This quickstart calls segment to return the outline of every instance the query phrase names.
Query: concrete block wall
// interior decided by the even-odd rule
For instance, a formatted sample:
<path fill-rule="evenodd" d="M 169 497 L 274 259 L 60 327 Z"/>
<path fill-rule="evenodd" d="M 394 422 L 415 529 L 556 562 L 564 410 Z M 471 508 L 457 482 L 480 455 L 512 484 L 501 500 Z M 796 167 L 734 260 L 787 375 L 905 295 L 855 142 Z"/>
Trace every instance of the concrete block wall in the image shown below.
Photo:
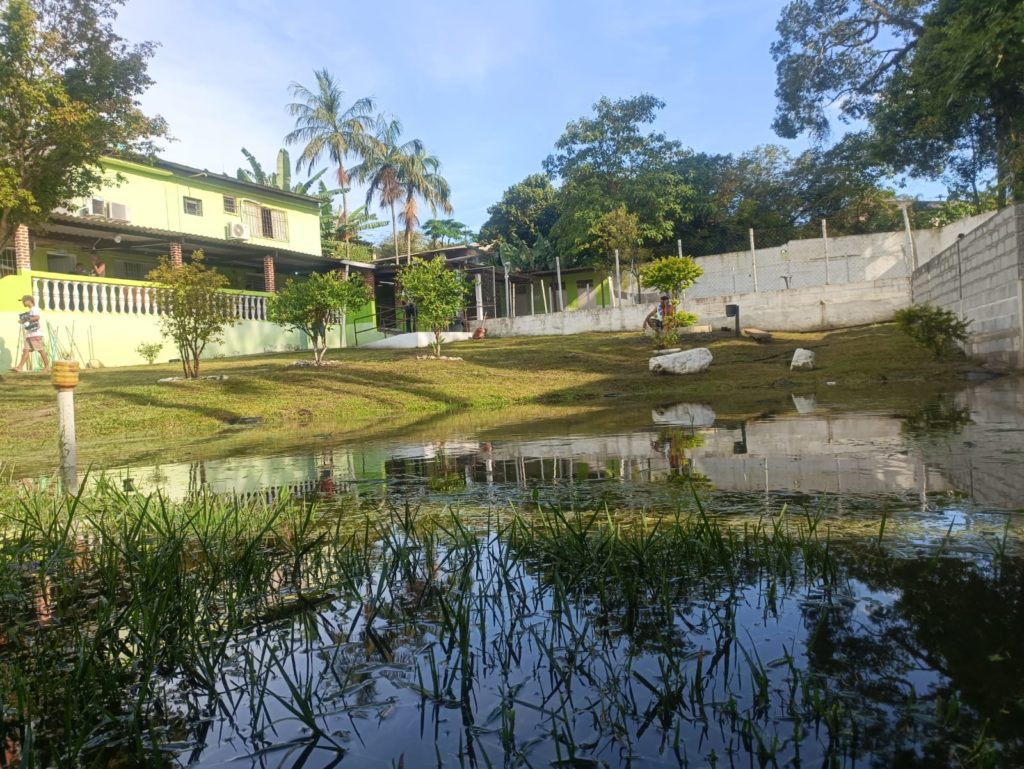
<path fill-rule="evenodd" d="M 1024 367 L 1024 204 L 1004 209 L 917 269 L 912 276 L 912 299 L 915 304 L 931 304 L 954 312 L 971 323 L 966 352 L 970 355 L 995 364 L 1019 368 Z"/>

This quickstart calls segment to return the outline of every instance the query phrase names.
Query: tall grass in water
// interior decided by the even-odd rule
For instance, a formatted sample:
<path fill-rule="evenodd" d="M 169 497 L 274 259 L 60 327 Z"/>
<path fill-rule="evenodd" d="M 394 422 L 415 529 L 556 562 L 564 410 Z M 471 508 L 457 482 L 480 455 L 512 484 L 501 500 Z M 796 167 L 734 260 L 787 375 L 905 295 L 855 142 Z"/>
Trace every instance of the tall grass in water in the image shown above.
<path fill-rule="evenodd" d="M 384 505 L 368 514 L 293 503 L 270 506 L 205 496 L 177 503 L 103 487 L 79 498 L 26 497 L 0 507 L 0 684 L 7 733 L 20 748 L 22 766 L 218 764 L 242 754 L 269 766 L 334 765 L 350 753 L 383 751 L 398 764 L 430 745 L 440 765 L 614 765 L 655 753 L 685 766 L 743 755 L 758 767 L 805 761 L 838 766 L 855 763 L 863 729 L 856 702 L 830 689 L 828 676 L 808 665 L 807 652 L 824 637 L 832 613 L 850 594 L 822 519 L 779 516 L 725 528 L 706 512 L 658 519 L 635 513 L 547 509 L 528 514 L 462 516 L 446 509 L 425 513 Z M 784 643 L 753 637 L 794 609 L 809 627 Z M 420 734 L 389 730 L 390 719 L 401 706 L 419 708 Z M 969 755 L 988 755 L 986 737 Z"/>

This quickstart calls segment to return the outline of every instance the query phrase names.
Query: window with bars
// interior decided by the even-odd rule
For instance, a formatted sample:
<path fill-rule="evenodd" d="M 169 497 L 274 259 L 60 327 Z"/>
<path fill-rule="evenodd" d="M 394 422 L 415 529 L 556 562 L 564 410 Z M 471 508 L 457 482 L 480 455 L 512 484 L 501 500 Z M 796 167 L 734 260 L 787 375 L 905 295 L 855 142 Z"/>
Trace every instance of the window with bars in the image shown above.
<path fill-rule="evenodd" d="M 200 199 L 188 197 L 183 197 L 184 213 L 190 215 L 201 216 L 203 215 L 202 206 L 202 202 Z"/>
<path fill-rule="evenodd" d="M 123 278 L 131 280 L 145 280 L 147 273 L 152 268 L 143 263 L 133 262 L 124 262 L 122 265 Z"/>
<path fill-rule="evenodd" d="M 15 274 L 17 270 L 16 257 L 14 248 L 5 248 L 0 251 L 0 277 L 8 275 Z"/>
<path fill-rule="evenodd" d="M 223 209 L 225 213 L 234 214 L 238 213 L 237 206 L 237 200 L 235 196 L 223 195 Z"/>
<path fill-rule="evenodd" d="M 251 201 L 242 201 L 242 220 L 253 236 L 283 241 L 288 241 L 287 217 L 285 211 L 264 207 Z"/>

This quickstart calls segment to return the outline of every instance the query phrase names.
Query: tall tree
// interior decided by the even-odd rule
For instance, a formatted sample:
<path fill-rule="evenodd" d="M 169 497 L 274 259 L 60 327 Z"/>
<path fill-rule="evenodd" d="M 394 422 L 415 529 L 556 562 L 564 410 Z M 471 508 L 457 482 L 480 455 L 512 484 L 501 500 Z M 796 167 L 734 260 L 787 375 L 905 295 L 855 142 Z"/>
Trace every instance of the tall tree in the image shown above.
<path fill-rule="evenodd" d="M 540 237 L 547 238 L 557 218 L 557 192 L 546 174 L 532 174 L 505 190 L 500 201 L 487 208 L 489 218 L 481 228 L 480 237 L 483 242 L 503 242 L 517 248 L 521 246 L 532 247 Z"/>
<path fill-rule="evenodd" d="M 18 224 L 33 224 L 44 220 L 50 211 L 72 198 L 87 195 L 103 181 L 99 160 L 104 155 L 150 155 L 154 150 L 153 141 L 167 133 L 162 118 L 146 116 L 138 107 L 138 98 L 152 82 L 147 73 L 147 63 L 155 47 L 150 43 L 131 45 L 112 30 L 119 0 L 8 0 L 0 6 L 0 220 L 0 249 L 7 246 Z"/>
<path fill-rule="evenodd" d="M 545 171 L 562 181 L 559 197 L 559 216 L 550 233 L 561 251 L 580 261 L 592 262 L 608 257 L 600 251 L 600 240 L 594 228 L 604 214 L 622 205 L 638 217 L 641 235 L 645 242 L 656 243 L 670 237 L 677 221 L 686 217 L 686 204 L 692 192 L 671 165 L 683 151 L 678 142 L 667 139 L 663 133 L 655 131 L 645 132 L 644 127 L 654 122 L 664 103 L 651 95 L 643 94 L 632 98 L 614 101 L 604 97 L 594 104 L 595 115 L 570 122 L 555 145 L 556 151 L 544 161 Z"/>
<path fill-rule="evenodd" d="M 296 165 L 299 171 L 304 165 L 310 172 L 324 154 L 337 166 L 337 185 L 342 195 L 342 211 L 339 221 L 343 224 L 348 217 L 347 194 L 350 185 L 345 163 L 350 154 L 361 155 L 373 122 L 371 115 L 375 107 L 373 99 L 366 97 L 358 99 L 345 108 L 344 93 L 327 69 L 315 71 L 316 89 L 310 90 L 298 83 L 291 83 L 290 94 L 297 100 L 286 107 L 295 120 L 295 129 L 285 136 L 286 144 L 305 143 Z"/>
<path fill-rule="evenodd" d="M 425 151 L 423 143 L 417 139 L 401 142 L 402 125 L 396 118 L 386 119 L 382 117 L 378 121 L 373 137 L 367 143 L 363 151 L 363 161 L 352 169 L 353 177 L 367 185 L 366 205 L 371 205 L 375 196 L 381 207 L 390 211 L 392 223 L 392 234 L 397 256 L 399 248 L 397 204 L 403 203 L 402 219 L 406 224 L 407 253 L 411 253 L 411 233 L 419 222 L 415 199 L 418 194 L 434 206 L 448 206 L 448 184 L 437 172 L 440 163 Z"/>
<path fill-rule="evenodd" d="M 784 9 L 778 25 L 779 38 L 771 48 L 777 64 L 778 109 L 773 128 L 787 139 L 805 132 L 820 140 L 828 136 L 833 111 L 842 120 L 865 120 L 871 125 L 878 155 L 902 171 L 931 178 L 956 165 L 949 160 L 972 151 L 980 163 L 995 163 L 1001 199 L 1024 200 L 1024 100 L 1020 84 L 1024 81 L 1024 5 L 1017 0 L 794 0 Z"/>
<path fill-rule="evenodd" d="M 450 201 L 450 188 L 448 183 L 440 173 L 440 161 L 434 156 L 427 153 L 423 146 L 419 144 L 406 158 L 401 170 L 401 174 L 405 193 L 405 202 L 400 216 L 405 226 L 407 262 L 411 261 L 411 251 L 412 235 L 419 223 L 417 200 L 422 199 L 430 208 L 435 216 L 438 208 L 449 214 L 453 211 Z"/>

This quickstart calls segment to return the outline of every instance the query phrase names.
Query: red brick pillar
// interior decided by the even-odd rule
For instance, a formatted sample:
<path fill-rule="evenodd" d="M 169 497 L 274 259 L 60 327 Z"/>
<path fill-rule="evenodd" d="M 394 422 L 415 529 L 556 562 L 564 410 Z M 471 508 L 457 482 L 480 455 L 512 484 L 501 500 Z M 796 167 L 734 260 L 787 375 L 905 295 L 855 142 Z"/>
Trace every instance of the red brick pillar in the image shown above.
<path fill-rule="evenodd" d="M 274 259 L 273 255 L 266 255 L 263 257 L 264 289 L 267 292 L 272 293 L 276 291 L 274 266 Z"/>
<path fill-rule="evenodd" d="M 15 260 L 16 266 L 18 273 L 31 270 L 31 256 L 29 230 L 23 223 L 16 226 L 14 238 Z"/>
<path fill-rule="evenodd" d="M 169 243 L 169 253 L 170 261 L 173 266 L 179 267 L 183 265 L 182 248 L 181 243 L 175 242 Z"/>

